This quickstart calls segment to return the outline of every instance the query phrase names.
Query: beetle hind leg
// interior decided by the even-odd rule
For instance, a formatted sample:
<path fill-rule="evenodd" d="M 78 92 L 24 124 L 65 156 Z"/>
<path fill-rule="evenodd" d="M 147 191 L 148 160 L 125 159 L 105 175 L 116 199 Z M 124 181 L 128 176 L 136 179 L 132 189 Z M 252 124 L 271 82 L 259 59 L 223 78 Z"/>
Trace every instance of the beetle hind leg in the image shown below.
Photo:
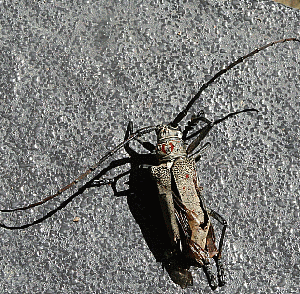
<path fill-rule="evenodd" d="M 226 278 L 225 269 L 223 261 L 224 260 L 220 257 L 216 257 L 215 259 L 217 270 L 218 280 L 218 284 L 220 288 L 226 284 Z"/>
<path fill-rule="evenodd" d="M 213 272 L 211 264 L 208 262 L 209 263 L 204 263 L 203 268 L 205 274 L 207 278 L 209 284 L 212 290 L 215 290 L 218 286 L 219 285 L 218 280 Z"/>
<path fill-rule="evenodd" d="M 213 258 L 215 261 L 217 269 L 218 279 L 219 285 L 220 287 L 225 285 L 226 282 L 225 281 L 226 278 L 225 269 L 222 257 L 221 258 L 222 249 L 224 241 L 225 232 L 227 227 L 227 222 L 220 214 L 215 211 L 211 209 L 208 210 L 209 215 L 213 217 L 215 219 L 223 226 L 221 235 L 219 243 L 218 254 L 214 256 L 213 257 Z"/>

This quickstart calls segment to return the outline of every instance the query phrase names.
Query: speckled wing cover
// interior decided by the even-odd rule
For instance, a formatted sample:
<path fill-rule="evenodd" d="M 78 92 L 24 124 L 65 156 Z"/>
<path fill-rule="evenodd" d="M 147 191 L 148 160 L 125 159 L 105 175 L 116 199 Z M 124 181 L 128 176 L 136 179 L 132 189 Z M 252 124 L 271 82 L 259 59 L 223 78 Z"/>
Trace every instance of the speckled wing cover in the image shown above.
<path fill-rule="evenodd" d="M 184 248 L 186 248 L 184 253 L 188 258 L 194 260 L 198 266 L 202 266 L 208 257 L 212 257 L 218 253 L 216 246 L 214 244 L 214 232 L 207 213 L 199 196 L 200 190 L 197 184 L 197 178 L 194 159 L 190 158 L 181 157 L 175 160 L 171 168 L 168 168 L 166 162 L 151 168 L 152 175 L 156 182 L 158 187 L 160 199 L 165 219 L 166 225 L 170 231 L 169 234 L 174 241 L 180 238 Z"/>

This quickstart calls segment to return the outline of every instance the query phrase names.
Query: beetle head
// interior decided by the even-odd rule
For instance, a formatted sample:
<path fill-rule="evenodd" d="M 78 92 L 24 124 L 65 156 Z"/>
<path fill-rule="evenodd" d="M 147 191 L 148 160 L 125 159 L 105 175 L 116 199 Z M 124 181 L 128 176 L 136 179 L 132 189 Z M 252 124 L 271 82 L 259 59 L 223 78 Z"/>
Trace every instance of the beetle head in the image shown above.
<path fill-rule="evenodd" d="M 179 157 L 185 156 L 187 155 L 185 145 L 182 139 L 182 133 L 179 127 L 173 127 L 170 125 L 160 125 L 156 127 L 157 141 L 157 146 L 156 151 L 158 158 L 159 162 L 171 161 Z"/>

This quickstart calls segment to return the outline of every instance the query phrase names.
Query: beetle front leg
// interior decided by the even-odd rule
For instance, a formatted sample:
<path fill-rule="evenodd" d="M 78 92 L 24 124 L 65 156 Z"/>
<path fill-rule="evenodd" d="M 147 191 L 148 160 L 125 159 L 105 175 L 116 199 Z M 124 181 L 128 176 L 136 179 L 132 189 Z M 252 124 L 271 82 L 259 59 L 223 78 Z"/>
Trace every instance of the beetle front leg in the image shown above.
<path fill-rule="evenodd" d="M 129 121 L 125 135 L 124 140 L 127 140 L 133 132 L 133 125 L 132 121 Z M 129 144 L 129 143 L 125 144 L 124 147 L 125 150 L 131 157 L 137 155 L 137 152 L 130 147 Z"/>
<path fill-rule="evenodd" d="M 204 127 L 199 131 L 194 134 L 198 135 L 192 142 L 188 147 L 187 150 L 187 154 L 189 154 L 196 148 L 197 148 L 201 141 L 207 136 L 208 132 L 212 129 L 213 125 L 214 124 L 210 123 Z M 190 137 L 194 136 L 193 133 Z"/>
<path fill-rule="evenodd" d="M 204 117 L 198 118 L 200 119 L 204 122 L 208 124 L 207 125 L 203 127 L 203 128 L 187 137 L 186 136 L 186 140 L 187 140 L 198 135 L 198 137 L 188 146 L 187 150 L 187 154 L 190 154 L 199 144 L 206 136 L 208 133 L 212 128 L 214 126 L 228 119 L 229 118 L 241 113 L 246 112 L 254 112 L 252 111 L 258 112 L 258 110 L 254 109 L 245 109 L 243 110 L 230 113 L 224 117 L 213 122 L 210 121 Z"/>
<path fill-rule="evenodd" d="M 204 116 L 204 111 L 202 110 L 196 115 L 192 115 L 191 119 L 188 123 L 188 125 L 187 125 L 182 133 L 183 134 L 182 138 L 184 141 L 188 138 L 187 137 L 188 132 L 189 132 L 195 128 L 200 121 L 202 122 L 206 122 L 207 124 L 207 120 Z M 188 137 L 191 138 L 191 136 Z"/>
<path fill-rule="evenodd" d="M 130 173 L 130 170 L 125 172 L 118 175 L 113 178 L 109 178 L 99 179 L 103 176 L 109 171 L 117 167 L 119 167 L 129 163 L 131 163 L 131 158 L 120 158 L 122 159 L 118 159 L 111 162 L 108 167 L 104 168 L 93 180 L 89 185 L 89 187 L 99 187 L 103 185 L 111 185 L 112 188 L 115 196 L 125 196 L 129 195 L 127 190 L 123 191 L 117 191 L 116 186 L 118 180 L 124 176 Z"/>
<path fill-rule="evenodd" d="M 155 150 L 155 145 L 140 138 L 136 138 L 135 140 L 139 142 L 145 149 L 151 152 L 154 152 Z"/>
<path fill-rule="evenodd" d="M 152 152 L 155 150 L 155 146 L 151 143 L 144 140 L 140 138 L 135 138 L 135 140 L 139 142 L 145 149 L 151 152 Z M 125 137 L 125 140 L 128 139 L 133 132 L 133 124 L 131 120 L 128 124 Z M 129 148 L 129 144 L 127 144 L 124 146 L 127 153 L 131 156 L 134 154 L 132 153 L 136 154 L 136 153 L 130 146 Z"/>

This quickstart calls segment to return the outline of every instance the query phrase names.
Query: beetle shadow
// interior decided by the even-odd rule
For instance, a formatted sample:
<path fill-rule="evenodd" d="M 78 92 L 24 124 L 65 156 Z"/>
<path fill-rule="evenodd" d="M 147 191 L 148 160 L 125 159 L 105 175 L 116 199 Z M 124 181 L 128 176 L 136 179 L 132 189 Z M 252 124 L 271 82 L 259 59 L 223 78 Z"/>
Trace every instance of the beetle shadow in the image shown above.
<path fill-rule="evenodd" d="M 158 193 L 157 186 L 150 173 L 150 166 L 158 165 L 156 154 L 139 154 L 135 152 L 132 152 L 130 157 L 113 161 L 107 168 L 102 170 L 93 180 L 89 187 L 98 187 L 97 180 L 110 170 L 128 163 L 130 164 L 130 170 L 116 176 L 111 184 L 112 189 L 115 197 L 121 197 L 126 196 L 128 206 L 136 222 L 139 226 L 147 245 L 154 256 L 157 262 L 161 262 L 166 259 L 165 252 L 168 252 L 172 250 L 171 244 L 158 197 Z M 127 175 L 129 173 L 129 180 L 126 184 L 130 187 L 126 190 L 118 191 L 117 184 L 120 179 Z"/>
<path fill-rule="evenodd" d="M 156 259 L 157 262 L 161 262 L 166 259 L 165 252 L 170 252 L 172 249 L 170 240 L 165 223 L 163 214 L 159 200 L 157 186 L 150 173 L 150 166 L 158 164 L 157 161 L 156 155 L 152 154 L 137 154 L 131 155 L 130 160 L 131 167 L 130 169 L 128 185 L 129 185 L 129 189 L 122 191 L 117 191 L 116 183 L 111 185 L 115 196 L 119 197 L 122 196 L 127 196 L 127 203 L 132 214 L 136 222 L 139 226 L 145 240 L 149 248 Z M 119 179 L 122 175 L 118 175 Z"/>

